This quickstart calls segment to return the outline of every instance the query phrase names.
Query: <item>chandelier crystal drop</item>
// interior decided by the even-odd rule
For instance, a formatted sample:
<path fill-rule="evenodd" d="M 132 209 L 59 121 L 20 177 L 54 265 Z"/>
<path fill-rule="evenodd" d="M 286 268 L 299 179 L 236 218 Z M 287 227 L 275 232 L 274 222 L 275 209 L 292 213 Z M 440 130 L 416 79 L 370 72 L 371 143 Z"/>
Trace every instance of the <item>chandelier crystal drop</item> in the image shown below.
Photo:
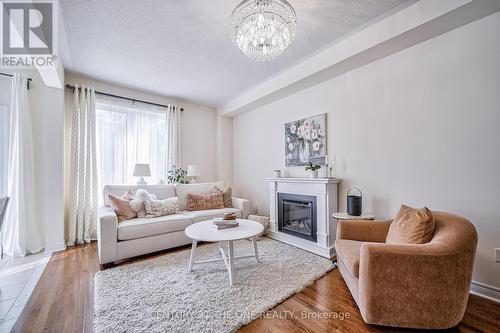
<path fill-rule="evenodd" d="M 292 6 L 285 0 L 244 0 L 234 9 L 231 18 L 231 28 L 230 32 L 232 40 L 241 51 L 247 56 L 255 60 L 262 61 L 275 59 L 289 46 L 294 39 L 296 34 L 296 13 Z"/>

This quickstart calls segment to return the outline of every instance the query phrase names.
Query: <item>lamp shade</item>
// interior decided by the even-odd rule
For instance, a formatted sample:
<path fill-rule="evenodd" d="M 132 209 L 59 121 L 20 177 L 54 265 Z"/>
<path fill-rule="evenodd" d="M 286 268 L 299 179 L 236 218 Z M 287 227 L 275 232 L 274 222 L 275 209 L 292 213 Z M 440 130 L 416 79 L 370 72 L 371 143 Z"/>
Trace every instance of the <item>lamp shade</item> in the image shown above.
<path fill-rule="evenodd" d="M 134 168 L 133 175 L 133 176 L 138 177 L 149 177 L 151 176 L 150 165 L 148 164 L 136 164 Z"/>
<path fill-rule="evenodd" d="M 200 170 L 198 166 L 196 165 L 189 165 L 187 171 L 187 176 L 192 177 L 196 177 L 200 176 Z"/>

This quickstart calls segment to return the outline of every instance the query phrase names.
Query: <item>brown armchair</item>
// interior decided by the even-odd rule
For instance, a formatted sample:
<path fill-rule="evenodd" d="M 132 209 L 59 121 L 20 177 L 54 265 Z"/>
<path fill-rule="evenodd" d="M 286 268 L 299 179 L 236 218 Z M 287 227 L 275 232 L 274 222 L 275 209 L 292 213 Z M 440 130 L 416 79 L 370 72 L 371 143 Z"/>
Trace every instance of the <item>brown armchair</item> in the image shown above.
<path fill-rule="evenodd" d="M 442 212 L 433 212 L 436 224 L 434 235 L 430 243 L 415 245 L 406 245 L 386 244 L 385 239 L 392 220 L 379 222 L 357 221 L 339 221 L 337 228 L 336 252 L 339 269 L 359 308 L 364 321 L 369 324 L 426 329 L 440 329 L 453 327 L 462 320 L 467 303 L 471 281 L 477 242 L 477 233 L 475 228 L 469 221 L 462 217 Z"/>

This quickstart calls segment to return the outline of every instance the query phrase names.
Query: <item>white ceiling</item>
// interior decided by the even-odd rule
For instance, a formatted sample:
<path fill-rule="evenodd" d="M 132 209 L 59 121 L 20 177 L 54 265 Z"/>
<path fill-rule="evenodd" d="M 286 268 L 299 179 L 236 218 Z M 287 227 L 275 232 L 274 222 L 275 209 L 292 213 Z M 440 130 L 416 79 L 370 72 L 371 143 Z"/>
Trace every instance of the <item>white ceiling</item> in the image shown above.
<path fill-rule="evenodd" d="M 296 40 L 278 59 L 271 62 L 255 62 L 246 57 L 232 44 L 228 31 L 230 13 L 239 1 L 229 0 L 60 0 L 69 48 L 69 59 L 63 59 L 66 70 L 93 78 L 162 95 L 188 100 L 210 106 L 219 106 L 233 97 L 321 49 L 353 30 L 399 6 L 414 2 L 403 0 L 288 0 L 297 11 L 298 30 Z"/>

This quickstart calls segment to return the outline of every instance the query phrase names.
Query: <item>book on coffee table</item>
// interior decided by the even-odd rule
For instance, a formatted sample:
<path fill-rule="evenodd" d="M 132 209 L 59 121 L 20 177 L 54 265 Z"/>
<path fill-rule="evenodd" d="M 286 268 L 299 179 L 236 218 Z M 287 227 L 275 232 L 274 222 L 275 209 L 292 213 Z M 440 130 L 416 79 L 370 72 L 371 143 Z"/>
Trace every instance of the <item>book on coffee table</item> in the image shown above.
<path fill-rule="evenodd" d="M 238 224 L 237 220 L 225 220 L 221 218 L 215 218 L 212 220 L 212 224 L 215 225 L 238 225 Z"/>
<path fill-rule="evenodd" d="M 217 230 L 221 230 L 225 229 L 238 227 L 238 222 L 229 224 L 212 224 L 212 227 Z"/>

